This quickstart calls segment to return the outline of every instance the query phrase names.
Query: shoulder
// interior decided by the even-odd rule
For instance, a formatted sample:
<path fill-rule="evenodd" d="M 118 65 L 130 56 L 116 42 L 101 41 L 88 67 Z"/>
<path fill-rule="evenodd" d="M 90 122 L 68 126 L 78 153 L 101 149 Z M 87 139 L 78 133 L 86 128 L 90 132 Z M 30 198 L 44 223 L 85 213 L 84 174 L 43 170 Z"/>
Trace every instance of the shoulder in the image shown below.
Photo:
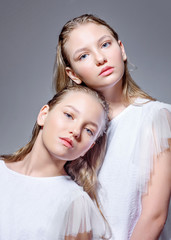
<path fill-rule="evenodd" d="M 157 101 L 149 101 L 144 99 L 140 99 L 141 103 L 141 117 L 140 119 L 141 133 L 143 137 L 145 132 L 146 134 L 148 129 L 148 135 L 156 139 L 157 135 L 159 139 L 160 139 L 167 135 L 169 139 L 171 124 L 171 105 L 169 104 Z M 165 133 L 167 132 L 168 134 Z"/>
<path fill-rule="evenodd" d="M 70 200 L 71 201 L 72 201 L 79 196 L 81 196 L 85 194 L 85 193 L 82 186 L 78 185 L 75 181 L 72 180 L 70 176 L 65 176 L 65 178 L 62 178 L 62 180 L 61 184 L 63 189 L 63 193 L 66 193 L 68 197 Z"/>
<path fill-rule="evenodd" d="M 152 120 L 152 121 L 157 118 L 166 117 L 170 115 L 171 113 L 171 105 L 169 104 L 158 101 L 150 101 L 147 99 L 143 99 L 139 98 L 135 101 L 134 106 L 138 106 L 141 107 L 142 113 L 142 117 L 144 121 L 145 118 L 147 122 L 147 120 Z"/>
<path fill-rule="evenodd" d="M 87 192 L 86 192 L 80 187 L 75 183 L 78 187 L 74 187 L 72 192 L 68 195 L 69 199 L 68 204 L 68 211 L 69 209 L 73 212 L 74 210 L 75 212 L 79 211 L 81 215 L 81 213 L 92 212 L 96 212 L 97 210 L 96 204 L 95 203 L 90 197 Z"/>
<path fill-rule="evenodd" d="M 137 98 L 134 103 L 134 105 L 136 105 L 140 106 L 144 109 L 167 109 L 171 110 L 171 106 L 170 104 L 158 101 L 152 101 L 147 99 Z"/>
<path fill-rule="evenodd" d="M 75 188 L 74 191 L 74 193 L 71 199 L 70 197 L 70 201 L 71 200 L 70 204 L 73 205 L 73 204 L 80 207 L 81 204 L 82 206 L 82 207 L 88 204 L 89 205 L 93 204 L 94 206 L 94 202 L 93 201 L 90 197 L 87 192 L 86 192 L 81 188 Z"/>
<path fill-rule="evenodd" d="M 84 191 L 82 186 L 79 185 L 75 182 L 68 176 L 64 179 L 62 186 L 63 184 L 63 195 L 67 201 L 68 202 L 68 206 L 74 204 L 72 203 L 76 203 L 76 205 L 80 205 L 80 204 L 84 205 L 85 204 L 88 202 L 93 202 L 88 193 Z"/>

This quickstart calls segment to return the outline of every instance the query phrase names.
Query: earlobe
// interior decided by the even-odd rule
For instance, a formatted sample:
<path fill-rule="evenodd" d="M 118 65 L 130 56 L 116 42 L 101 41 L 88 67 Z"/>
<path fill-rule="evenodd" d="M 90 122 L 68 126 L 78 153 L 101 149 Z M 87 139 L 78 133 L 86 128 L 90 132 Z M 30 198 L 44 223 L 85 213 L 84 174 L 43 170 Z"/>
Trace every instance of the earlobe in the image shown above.
<path fill-rule="evenodd" d="M 67 74 L 69 78 L 77 84 L 81 84 L 82 82 L 82 81 L 70 67 L 66 67 L 65 70 L 66 70 L 66 74 Z"/>
<path fill-rule="evenodd" d="M 40 126 L 44 126 L 44 123 L 49 111 L 49 106 L 48 105 L 44 105 L 41 109 L 38 115 L 37 120 L 37 124 Z"/>
<path fill-rule="evenodd" d="M 123 61 L 126 61 L 127 60 L 127 56 L 125 51 L 123 43 L 119 40 L 118 39 L 118 43 L 121 49 Z"/>

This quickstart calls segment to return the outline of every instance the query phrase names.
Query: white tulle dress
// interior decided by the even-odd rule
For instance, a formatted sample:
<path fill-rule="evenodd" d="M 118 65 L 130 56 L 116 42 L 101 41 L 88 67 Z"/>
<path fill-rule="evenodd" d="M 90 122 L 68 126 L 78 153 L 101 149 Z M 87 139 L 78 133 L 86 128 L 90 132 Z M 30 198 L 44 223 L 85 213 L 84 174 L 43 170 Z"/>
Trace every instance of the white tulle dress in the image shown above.
<path fill-rule="evenodd" d="M 171 105 L 162 103 L 157 101 L 150 101 L 138 98 L 135 103 L 128 106 L 127 108 L 111 121 L 108 131 L 108 142 L 106 156 L 102 167 L 99 174 L 99 179 L 101 184 L 100 197 L 103 206 L 106 213 L 106 216 L 113 231 L 113 239 L 120 240 L 128 240 L 139 217 L 141 212 L 141 196 L 147 189 L 147 184 L 150 177 L 150 173 L 153 168 L 153 157 L 157 155 L 169 147 L 168 141 L 171 137 Z M 170 210 L 166 225 L 161 237 L 162 240 L 171 240 L 171 223 L 170 218 L 171 212 Z"/>
<path fill-rule="evenodd" d="M 4 162 L 5 161 L 0 160 L 0 240 L 63 240 L 67 236 L 74 237 L 72 238 L 66 238 L 68 240 L 72 239 L 79 233 L 91 233 L 91 238 L 82 238 L 86 240 L 91 239 L 98 240 L 105 234 L 106 228 L 104 221 L 95 205 L 88 195 L 68 176 L 48 177 L 43 178 L 26 176 L 15 172 L 9 169 Z M 81 234 L 79 239 L 82 239 Z"/>

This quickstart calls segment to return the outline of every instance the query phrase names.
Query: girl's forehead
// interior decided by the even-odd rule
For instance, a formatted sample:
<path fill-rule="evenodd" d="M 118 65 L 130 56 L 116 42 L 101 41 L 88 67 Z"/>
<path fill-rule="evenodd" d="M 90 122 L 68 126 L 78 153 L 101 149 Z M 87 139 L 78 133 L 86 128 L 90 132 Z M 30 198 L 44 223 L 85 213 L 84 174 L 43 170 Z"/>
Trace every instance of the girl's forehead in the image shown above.
<path fill-rule="evenodd" d="M 76 32 L 80 32 L 84 33 L 85 32 L 90 32 L 88 33 L 92 32 L 94 34 L 92 35 L 96 35 L 99 32 L 104 32 L 110 34 L 111 34 L 111 32 L 107 26 L 104 26 L 104 25 L 91 22 L 86 22 L 88 23 L 78 24 L 70 33 L 70 34 Z"/>
<path fill-rule="evenodd" d="M 77 91 L 73 91 L 71 90 L 67 92 L 63 97 L 61 101 L 62 102 L 72 102 L 78 104 L 80 100 L 81 101 L 85 101 L 85 99 L 87 99 L 94 102 L 97 102 L 97 104 L 100 104 L 98 98 L 97 98 L 91 94 L 87 92 L 79 91 L 75 90 Z M 86 101 L 85 104 L 86 106 Z"/>
<path fill-rule="evenodd" d="M 78 113 L 85 118 L 90 121 L 94 120 L 98 122 L 97 126 L 98 125 L 100 125 L 104 118 L 104 112 L 105 112 L 99 99 L 95 96 L 89 93 L 80 91 L 71 91 L 66 93 L 58 104 L 54 107 L 54 111 L 52 112 L 67 108 L 71 109 Z"/>
<path fill-rule="evenodd" d="M 66 55 L 68 55 L 72 54 L 73 51 L 80 48 L 90 46 L 88 45 L 96 43 L 104 36 L 109 36 L 113 38 L 113 34 L 111 32 L 106 26 L 93 23 L 87 23 L 83 24 L 77 25 L 77 27 L 70 32 L 67 39 L 65 43 L 65 47 Z"/>
<path fill-rule="evenodd" d="M 62 107 L 72 106 L 80 112 L 90 112 L 90 107 L 94 109 L 92 110 L 95 111 L 96 109 L 100 109 L 97 111 L 104 112 L 104 110 L 101 103 L 99 98 L 94 95 L 93 95 L 90 93 L 79 91 L 70 91 L 66 93 L 62 98 L 54 107 L 54 109 L 61 109 L 61 107 L 64 108 Z"/>

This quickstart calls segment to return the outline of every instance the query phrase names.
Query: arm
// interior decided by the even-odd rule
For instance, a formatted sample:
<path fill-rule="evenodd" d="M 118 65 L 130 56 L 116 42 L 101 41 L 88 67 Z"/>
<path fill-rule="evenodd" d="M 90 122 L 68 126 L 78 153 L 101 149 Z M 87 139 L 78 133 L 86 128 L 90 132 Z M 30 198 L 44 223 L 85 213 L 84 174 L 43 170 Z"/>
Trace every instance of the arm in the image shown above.
<path fill-rule="evenodd" d="M 170 149 L 160 154 L 158 158 L 154 160 L 154 170 L 151 177 L 148 188 L 148 193 L 142 197 L 142 212 L 131 237 L 131 240 L 157 240 L 164 226 L 167 216 L 170 198 L 171 192 L 171 147 Z M 171 145 L 171 139 L 169 143 Z"/>
<path fill-rule="evenodd" d="M 93 234 L 89 233 L 84 232 L 86 233 L 81 233 L 74 237 L 72 236 L 65 236 L 65 240 L 91 240 L 92 239 L 92 235 Z"/>

